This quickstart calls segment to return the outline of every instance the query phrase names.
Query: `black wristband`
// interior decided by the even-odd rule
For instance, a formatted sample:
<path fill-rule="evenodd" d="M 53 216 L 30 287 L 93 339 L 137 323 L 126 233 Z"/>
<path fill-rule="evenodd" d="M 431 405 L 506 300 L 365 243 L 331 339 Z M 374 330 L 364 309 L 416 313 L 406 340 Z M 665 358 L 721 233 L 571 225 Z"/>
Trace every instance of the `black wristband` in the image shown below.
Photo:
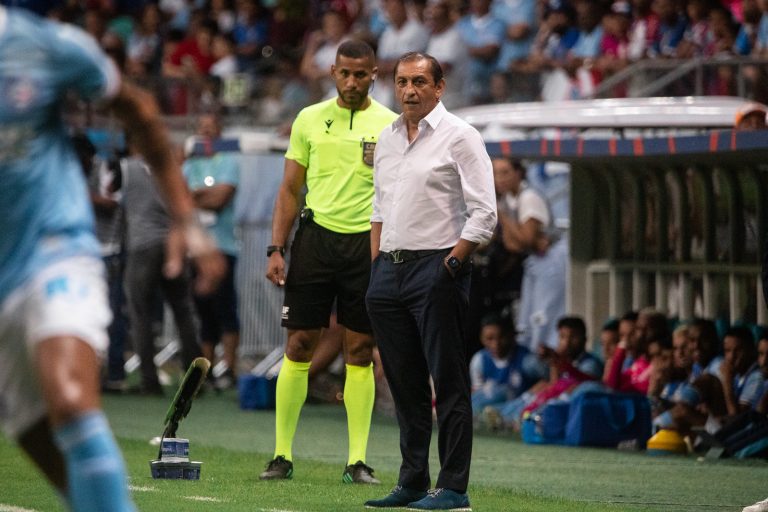
<path fill-rule="evenodd" d="M 285 253 L 285 249 L 281 246 L 271 245 L 267 247 L 267 256 L 270 257 L 275 252 L 279 252 L 283 257 Z"/>

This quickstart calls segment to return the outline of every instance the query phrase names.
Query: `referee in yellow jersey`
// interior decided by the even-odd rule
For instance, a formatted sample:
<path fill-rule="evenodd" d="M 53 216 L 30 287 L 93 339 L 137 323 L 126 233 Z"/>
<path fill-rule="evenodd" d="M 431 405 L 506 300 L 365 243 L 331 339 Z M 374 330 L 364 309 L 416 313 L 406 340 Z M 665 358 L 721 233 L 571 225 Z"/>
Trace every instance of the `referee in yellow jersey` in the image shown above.
<path fill-rule="evenodd" d="M 292 478 L 292 444 L 302 406 L 306 398 L 310 363 L 322 328 L 328 327 L 333 303 L 337 302 L 337 322 L 345 327 L 344 354 L 346 369 L 344 400 L 348 420 L 349 442 L 348 461 L 342 476 L 343 482 L 379 484 L 366 460 L 366 450 L 375 393 L 372 359 L 373 339 L 364 301 L 370 274 L 370 237 L 373 189 L 373 156 L 379 133 L 398 116 L 368 96 L 377 71 L 373 49 L 363 41 L 349 40 L 340 45 L 331 71 L 338 93 L 335 98 L 312 105 L 301 111 L 293 123 L 289 147 L 285 156 L 284 176 L 275 203 L 272 226 L 272 244 L 267 249 L 269 258 L 266 277 L 277 286 L 286 286 L 281 324 L 289 330 L 284 359 L 277 381 L 276 410 L 276 441 L 274 457 L 260 476 L 263 480 Z M 291 262 L 287 277 L 285 255 L 289 234 L 296 218 L 300 213 L 299 226 L 290 249 Z M 305 206 L 301 208 L 301 195 L 306 185 Z"/>

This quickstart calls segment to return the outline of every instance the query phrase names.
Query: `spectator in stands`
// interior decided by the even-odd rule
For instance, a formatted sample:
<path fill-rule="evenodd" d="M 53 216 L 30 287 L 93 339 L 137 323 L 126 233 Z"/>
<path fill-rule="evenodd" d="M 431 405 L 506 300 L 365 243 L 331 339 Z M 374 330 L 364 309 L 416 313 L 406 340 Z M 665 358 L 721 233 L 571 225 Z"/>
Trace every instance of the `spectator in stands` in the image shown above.
<path fill-rule="evenodd" d="M 223 80 L 239 72 L 239 64 L 236 52 L 236 42 L 232 35 L 224 33 L 217 33 L 214 37 L 212 43 L 212 53 L 215 61 L 210 70 L 210 75 L 219 79 Z"/>
<path fill-rule="evenodd" d="M 237 45 L 237 51 L 241 69 L 255 70 L 258 62 L 262 55 L 262 49 L 268 41 L 270 28 L 270 19 L 268 11 L 264 8 L 259 0 L 237 0 L 237 18 L 232 33 Z"/>
<path fill-rule="evenodd" d="M 629 36 L 628 57 L 630 61 L 636 61 L 646 57 L 651 49 L 657 33 L 660 23 L 658 17 L 651 7 L 652 0 L 633 0 L 632 24 L 630 29 Z"/>
<path fill-rule="evenodd" d="M 497 65 L 499 71 L 505 73 L 525 70 L 524 62 L 530 54 L 538 23 L 537 16 L 537 0 L 498 0 L 493 3 L 491 12 L 506 25 L 506 36 L 502 42 Z M 528 74 L 517 75 L 511 86 L 511 96 L 513 101 L 530 101 L 536 97 L 532 91 L 537 88 L 538 84 L 534 77 Z"/>
<path fill-rule="evenodd" d="M 757 42 L 760 21 L 762 13 L 757 0 L 742 0 L 741 4 L 742 8 L 742 21 L 734 45 L 734 53 L 738 55 L 749 55 L 752 51 Z"/>
<path fill-rule="evenodd" d="M 756 408 L 763 393 L 764 379 L 761 369 L 758 364 L 756 347 L 753 334 L 748 327 L 739 326 L 729 329 L 723 338 L 724 358 L 721 368 L 721 381 L 723 386 L 725 402 L 728 415 L 733 416 L 745 411 Z"/>
<path fill-rule="evenodd" d="M 234 200 L 239 181 L 240 170 L 236 155 L 228 152 L 218 152 L 213 154 L 193 155 L 184 162 L 183 171 L 202 222 L 213 236 L 219 249 L 226 256 L 228 264 L 227 273 L 215 291 L 209 294 L 194 296 L 199 316 L 203 355 L 211 361 L 215 361 L 215 346 L 220 342 L 223 348 L 226 370 L 216 381 L 217 389 L 234 386 L 237 363 L 237 352 L 239 344 L 239 323 L 235 282 L 238 249 L 234 221 Z M 214 113 L 204 113 L 198 119 L 197 134 L 210 147 L 221 137 L 222 129 L 220 118 Z"/>
<path fill-rule="evenodd" d="M 628 311 L 622 315 L 619 321 L 619 343 L 623 340 L 627 340 L 633 335 L 638 316 L 638 313 L 634 311 Z"/>
<path fill-rule="evenodd" d="M 149 395 L 163 395 L 154 360 L 155 352 L 155 336 L 152 324 L 159 291 L 171 309 L 178 330 L 184 369 L 201 354 L 192 294 L 191 276 L 187 268 L 172 278 L 166 276 L 166 241 L 169 235 L 170 219 L 164 202 L 153 184 L 152 171 L 136 151 L 133 140 L 128 137 L 129 156 L 121 161 L 123 206 L 125 210 L 126 228 L 126 265 L 124 283 L 129 312 L 133 346 L 140 359 L 141 382 L 137 392 Z"/>
<path fill-rule="evenodd" d="M 587 0 L 580 0 L 576 2 L 577 20 L 577 26 L 579 30 L 579 36 L 575 44 L 570 50 L 567 65 L 567 71 L 571 74 L 581 67 L 586 73 L 591 73 L 592 64 L 599 55 L 604 32 L 601 22 L 603 15 L 601 3 Z M 597 77 L 592 77 L 592 83 L 599 81 Z"/>
<path fill-rule="evenodd" d="M 374 98 L 384 105 L 391 108 L 395 105 L 393 74 L 394 68 L 399 56 L 408 51 L 425 52 L 428 45 L 430 33 L 417 19 L 410 16 L 405 4 L 405 0 L 383 0 L 383 6 L 389 23 L 379 38 L 377 50 L 378 80 L 371 93 Z"/>
<path fill-rule="evenodd" d="M 215 21 L 219 32 L 225 34 L 231 34 L 234 29 L 236 21 L 236 15 L 232 7 L 232 0 L 209 0 L 206 2 L 208 11 L 208 18 Z"/>
<path fill-rule="evenodd" d="M 639 313 L 637 319 L 633 333 L 626 339 L 619 343 L 611 363 L 611 368 L 604 381 L 605 385 L 612 389 L 623 392 L 633 392 L 647 394 L 649 385 L 651 369 L 648 355 L 649 345 L 654 344 L 668 347 L 670 342 L 666 316 L 661 313 L 647 307 Z"/>
<path fill-rule="evenodd" d="M 516 398 L 546 376 L 546 368 L 539 359 L 525 348 L 516 344 L 514 329 L 511 324 L 497 315 L 490 315 L 482 319 L 480 337 L 483 348 L 474 355 L 470 362 L 470 376 L 472 387 L 472 401 L 473 415 L 478 416 L 486 406 L 499 404 Z"/>
<path fill-rule="evenodd" d="M 183 32 L 187 32 L 193 23 L 193 10 L 197 0 L 173 0 L 169 1 L 160 1 L 160 7 L 170 19 L 168 27 L 172 30 L 178 30 Z"/>
<path fill-rule="evenodd" d="M 511 83 L 513 82 L 510 74 L 503 72 L 497 71 L 492 74 L 488 85 L 489 103 L 494 103 L 498 104 L 512 102 L 520 99 L 520 96 L 513 96 Z M 516 79 L 519 75 L 514 75 Z M 522 94 L 519 90 L 518 94 Z"/>
<path fill-rule="evenodd" d="M 648 394 L 652 401 L 654 416 L 658 416 L 678 402 L 686 387 L 690 382 L 693 364 L 693 344 L 689 335 L 690 325 L 682 324 L 673 331 L 672 338 L 672 346 L 669 350 L 662 348 L 660 356 L 651 360 L 651 373 Z"/>
<path fill-rule="evenodd" d="M 718 56 L 725 56 L 733 54 L 738 29 L 738 25 L 733 18 L 730 11 L 720 6 L 715 6 L 710 11 L 709 21 L 714 39 L 714 44 L 713 55 Z"/>
<path fill-rule="evenodd" d="M 499 208 L 499 221 L 502 240 L 507 251 L 526 254 L 522 283 L 520 307 L 517 322 L 520 343 L 534 352 L 540 346 L 556 347 L 558 343 L 557 321 L 565 312 L 565 290 L 568 247 L 566 238 L 554 226 L 550 207 L 545 197 L 525 182 L 526 169 L 520 162 L 504 158 L 496 158 L 492 161 L 495 173 L 504 172 L 510 176 L 510 195 L 504 198 L 506 208 Z"/>
<path fill-rule="evenodd" d="M 579 32 L 575 25 L 576 14 L 571 5 L 565 0 L 549 0 L 546 5 L 543 22 L 535 39 L 531 56 L 538 69 L 549 69 L 565 62 L 566 57 L 578 39 Z"/>
<path fill-rule="evenodd" d="M 328 10 L 322 16 L 320 29 L 309 34 L 300 67 L 301 75 L 309 81 L 313 99 L 318 100 L 332 96 L 336 93 L 335 82 L 330 74 L 330 70 L 335 61 L 337 50 L 341 43 L 348 39 L 347 29 L 344 17 L 340 12 L 333 10 Z"/>
<path fill-rule="evenodd" d="M 161 30 L 162 16 L 158 6 L 153 3 L 149 3 L 144 6 L 138 23 L 129 37 L 127 43 L 127 51 L 128 65 L 132 74 L 142 76 L 149 74 L 156 75 L 160 73 L 162 62 L 163 35 Z"/>
<path fill-rule="evenodd" d="M 609 319 L 602 327 L 600 335 L 600 356 L 602 357 L 604 369 L 604 373 L 602 378 L 604 378 L 610 368 L 610 363 L 620 340 L 619 328 L 620 326 L 620 321 L 616 319 Z"/>
<path fill-rule="evenodd" d="M 710 24 L 714 40 L 714 47 L 712 55 L 721 58 L 726 58 L 735 54 L 736 48 L 736 42 L 739 26 L 732 16 L 731 12 L 721 6 L 715 6 L 710 13 Z M 711 76 L 706 83 L 706 95 L 736 95 L 736 71 L 733 66 L 725 64 L 715 68 Z"/>
<path fill-rule="evenodd" d="M 216 29 L 214 25 L 206 21 L 201 21 L 196 18 L 192 23 L 185 39 L 179 43 L 175 50 L 163 64 L 163 72 L 166 77 L 184 79 L 182 80 L 193 79 L 207 75 L 214 61 L 211 48 L 213 36 Z"/>
<path fill-rule="evenodd" d="M 594 60 L 594 66 L 603 79 L 626 67 L 629 63 L 629 47 L 630 43 L 629 32 L 632 21 L 631 5 L 626 1 L 617 1 L 612 4 L 611 9 L 603 18 L 604 35 L 600 44 L 600 55 Z M 612 95 L 616 97 L 626 96 L 626 87 L 613 89 Z"/>
<path fill-rule="evenodd" d="M 688 25 L 683 35 L 683 39 L 678 46 L 675 53 L 678 58 L 689 58 L 707 56 L 711 56 L 714 52 L 714 36 L 709 24 L 709 7 L 710 3 L 706 0 L 688 0 L 686 7 L 686 11 L 688 19 Z"/>
<path fill-rule="evenodd" d="M 674 367 L 680 369 L 685 375 L 689 375 L 693 372 L 694 354 L 694 344 L 690 334 L 690 325 L 684 322 L 673 331 L 672 339 L 673 355 L 673 361 Z"/>
<path fill-rule="evenodd" d="M 426 52 L 437 59 L 444 71 L 446 82 L 449 86 L 441 98 L 441 102 L 450 110 L 460 107 L 465 106 L 466 102 L 462 92 L 462 85 L 465 79 L 468 55 L 457 28 L 450 0 L 434 0 L 428 4 L 425 14 L 426 26 L 430 30 L 430 35 Z"/>
<path fill-rule="evenodd" d="M 287 54 L 296 57 L 300 56 L 305 39 L 309 18 L 308 13 L 308 7 L 305 2 L 296 0 L 277 0 L 272 12 L 272 16 L 269 43 L 278 55 Z"/>
<path fill-rule="evenodd" d="M 540 98 L 545 101 L 563 98 L 570 95 L 571 82 L 565 72 L 561 69 L 565 64 L 571 49 L 577 42 L 579 35 L 578 29 L 574 26 L 575 18 L 575 12 L 569 3 L 565 0 L 549 0 L 545 11 L 544 20 L 534 40 L 531 54 L 522 68 L 529 73 L 542 73 L 542 81 L 543 87 Z"/>
<path fill-rule="evenodd" d="M 719 376 L 719 370 L 723 360 L 722 356 L 719 355 L 721 346 L 716 327 L 713 321 L 699 318 L 694 320 L 691 324 L 689 331 L 689 336 L 693 344 L 693 358 L 694 360 L 692 372 L 695 378 L 703 374 L 708 374 Z"/>
<path fill-rule="evenodd" d="M 659 20 L 659 26 L 648 52 L 651 57 L 674 57 L 677 47 L 682 39 L 687 26 L 686 18 L 678 11 L 678 6 L 676 0 L 653 0 L 652 7 Z"/>
<path fill-rule="evenodd" d="M 206 78 L 214 61 L 211 45 L 215 27 L 212 23 L 200 21 L 199 16 L 195 16 L 191 23 L 187 36 L 166 55 L 165 50 L 162 68 L 163 78 L 172 79 L 168 86 L 170 93 L 173 114 L 186 114 L 190 108 L 195 106 L 200 94 L 206 83 Z"/>
<path fill-rule="evenodd" d="M 464 16 L 458 21 L 457 28 L 469 54 L 467 76 L 463 93 L 471 104 L 476 104 L 487 102 L 489 98 L 488 89 L 488 84 L 493 73 L 497 68 L 499 53 L 502 45 L 506 38 L 506 24 L 495 16 L 490 10 L 491 0 L 471 0 L 468 14 Z"/>

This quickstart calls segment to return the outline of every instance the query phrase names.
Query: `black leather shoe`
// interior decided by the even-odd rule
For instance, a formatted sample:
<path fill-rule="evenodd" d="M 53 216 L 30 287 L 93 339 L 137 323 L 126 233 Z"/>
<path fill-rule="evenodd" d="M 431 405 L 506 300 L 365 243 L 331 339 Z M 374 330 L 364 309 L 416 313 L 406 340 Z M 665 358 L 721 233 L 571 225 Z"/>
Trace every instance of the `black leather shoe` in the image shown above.
<path fill-rule="evenodd" d="M 365 508 L 391 508 L 404 507 L 410 503 L 418 501 L 427 495 L 427 491 L 421 491 L 405 488 L 398 485 L 386 496 L 380 499 L 369 500 L 365 502 Z"/>

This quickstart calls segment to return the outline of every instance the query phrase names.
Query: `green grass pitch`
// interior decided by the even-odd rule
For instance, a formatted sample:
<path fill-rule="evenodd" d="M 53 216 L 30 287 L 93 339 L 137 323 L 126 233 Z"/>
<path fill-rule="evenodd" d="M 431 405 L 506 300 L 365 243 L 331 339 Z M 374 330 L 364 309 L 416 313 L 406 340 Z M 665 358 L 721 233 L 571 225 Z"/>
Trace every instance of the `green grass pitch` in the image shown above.
<path fill-rule="evenodd" d="M 141 511 L 207 511 L 292 512 L 361 511 L 365 500 L 385 494 L 395 484 L 399 462 L 398 431 L 393 419 L 375 415 L 369 443 L 368 461 L 384 484 L 376 487 L 342 484 L 341 477 L 347 452 L 346 423 L 344 407 L 308 405 L 304 407 L 294 446 L 295 475 L 292 481 L 260 482 L 257 476 L 273 453 L 274 411 L 240 411 L 233 391 L 219 396 L 209 393 L 199 398 L 179 429 L 179 436 L 189 438 L 191 459 L 203 461 L 200 481 L 174 481 L 152 480 L 148 462 L 157 456 L 157 448 L 148 444 L 151 438 L 160 434 L 169 399 L 110 395 L 104 405 L 128 464 L 134 499 Z M 768 464 L 764 461 L 712 461 L 683 456 L 653 457 L 646 454 L 593 449 L 526 445 L 511 436 L 476 435 L 469 493 L 474 511 L 573 512 L 645 511 L 664 512 L 710 511 L 741 511 L 742 507 L 768 496 Z M 0 436 L 0 512 L 64 511 L 57 497 L 15 446 Z M 434 438 L 432 459 L 433 479 L 438 467 Z"/>

